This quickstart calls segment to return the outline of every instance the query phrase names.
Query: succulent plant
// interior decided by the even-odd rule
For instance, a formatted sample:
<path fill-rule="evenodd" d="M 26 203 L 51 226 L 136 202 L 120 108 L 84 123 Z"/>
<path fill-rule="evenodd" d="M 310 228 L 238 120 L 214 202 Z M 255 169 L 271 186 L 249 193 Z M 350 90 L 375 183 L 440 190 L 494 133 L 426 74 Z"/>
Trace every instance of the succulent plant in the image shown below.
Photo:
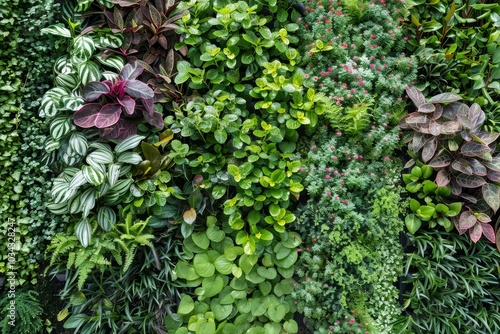
<path fill-rule="evenodd" d="M 410 154 L 414 157 L 409 163 L 419 160 L 435 169 L 437 173 L 434 181 L 438 187 L 449 186 L 452 194 L 459 197 L 465 201 L 461 216 L 453 217 L 453 221 L 460 234 L 469 231 L 472 240 L 476 242 L 483 233 L 491 242 L 496 242 L 496 238 L 492 228 L 485 217 L 492 217 L 500 207 L 500 188 L 497 184 L 500 180 L 500 154 L 496 153 L 496 141 L 500 133 L 483 131 L 482 127 L 485 120 L 485 114 L 476 102 L 469 107 L 465 104 L 458 102 L 462 97 L 452 93 L 445 93 L 439 94 L 427 100 L 415 86 L 406 88 L 407 94 L 416 106 L 416 111 L 405 116 L 400 122 L 400 128 L 407 130 L 405 140 L 408 144 Z"/>

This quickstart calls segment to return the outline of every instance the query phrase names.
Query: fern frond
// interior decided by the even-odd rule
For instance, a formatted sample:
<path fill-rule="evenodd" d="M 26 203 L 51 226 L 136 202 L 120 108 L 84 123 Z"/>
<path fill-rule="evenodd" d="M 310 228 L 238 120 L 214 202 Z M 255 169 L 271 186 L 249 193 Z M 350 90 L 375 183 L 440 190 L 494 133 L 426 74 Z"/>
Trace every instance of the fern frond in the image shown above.
<path fill-rule="evenodd" d="M 126 272 L 132 263 L 135 256 L 136 247 L 138 246 L 134 245 L 131 248 L 130 246 L 130 250 L 126 255 L 123 270 L 123 272 Z"/>
<path fill-rule="evenodd" d="M 152 247 L 152 244 L 150 240 L 148 239 L 153 239 L 154 237 L 154 235 L 150 234 L 144 234 L 146 235 L 141 235 L 136 237 L 135 240 L 135 242 L 141 245 L 145 245 L 151 247 Z"/>
<path fill-rule="evenodd" d="M 78 290 L 82 290 L 84 284 L 89 274 L 95 266 L 93 262 L 88 261 L 83 263 L 78 267 Z"/>

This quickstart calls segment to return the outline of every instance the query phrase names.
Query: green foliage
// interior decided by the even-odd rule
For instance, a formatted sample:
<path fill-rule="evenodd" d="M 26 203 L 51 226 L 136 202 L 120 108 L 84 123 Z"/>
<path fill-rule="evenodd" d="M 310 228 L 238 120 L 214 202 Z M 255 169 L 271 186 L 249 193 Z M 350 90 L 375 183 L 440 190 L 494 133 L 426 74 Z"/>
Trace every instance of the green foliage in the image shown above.
<path fill-rule="evenodd" d="M 5 294 L 1 300 L 0 298 L 0 309 L 2 310 L 3 318 L 0 323 L 0 327 L 3 333 L 21 334 L 40 333 L 44 325 L 43 321 L 41 317 L 43 310 L 40 303 L 37 292 L 33 290 L 21 289 L 23 290 L 16 290 L 15 293 L 10 292 Z M 13 315 L 12 319 L 9 315 Z"/>
<path fill-rule="evenodd" d="M 329 120 L 329 125 L 334 128 L 339 130 L 340 132 L 348 135 L 359 136 L 370 124 L 370 116 L 374 102 L 373 100 L 366 102 L 361 102 L 352 106 L 344 107 L 333 105 L 325 112 L 325 118 Z"/>
<path fill-rule="evenodd" d="M 411 10 L 412 18 L 406 27 L 409 34 L 409 50 L 415 54 L 418 61 L 419 75 L 417 86 L 427 95 L 435 95 L 439 93 L 452 92 L 459 94 L 467 101 L 471 103 L 478 103 L 485 111 L 489 118 L 486 129 L 498 131 L 498 116 L 500 109 L 498 99 L 500 92 L 500 5 L 495 2 L 452 0 L 439 1 L 431 3 L 419 0 L 414 2 Z"/>
<path fill-rule="evenodd" d="M 473 243 L 470 239 L 459 236 L 455 233 L 449 233 L 441 231 L 426 231 L 410 238 L 410 245 L 413 252 L 407 255 L 406 266 L 407 287 L 404 305 L 407 316 L 402 318 L 396 328 L 401 331 L 405 329 L 413 333 L 495 333 L 500 323 L 499 313 L 500 297 L 500 291 L 497 283 L 500 254 L 492 244 L 483 240 Z"/>
<path fill-rule="evenodd" d="M 359 141 L 355 138 L 337 135 L 326 129 L 318 129 L 309 150 L 306 165 L 302 172 L 309 197 L 306 204 L 298 207 L 296 227 L 304 239 L 296 269 L 299 278 L 297 287 L 291 296 L 298 301 L 298 310 L 306 316 L 308 326 L 316 333 L 328 333 L 328 328 L 338 319 L 343 319 L 343 314 L 352 310 L 360 313 L 362 326 L 371 332 L 391 332 L 390 322 L 396 319 L 400 311 L 397 300 L 398 293 L 393 284 L 401 273 L 403 255 L 398 240 L 403 224 L 399 217 L 403 210 L 401 194 L 403 189 L 397 185 L 399 181 L 399 163 L 389 157 L 383 158 L 382 153 L 394 152 L 399 140 L 384 140 L 392 137 L 397 138 L 397 128 L 380 127 L 363 134 Z M 374 147 L 375 142 L 381 147 Z"/>

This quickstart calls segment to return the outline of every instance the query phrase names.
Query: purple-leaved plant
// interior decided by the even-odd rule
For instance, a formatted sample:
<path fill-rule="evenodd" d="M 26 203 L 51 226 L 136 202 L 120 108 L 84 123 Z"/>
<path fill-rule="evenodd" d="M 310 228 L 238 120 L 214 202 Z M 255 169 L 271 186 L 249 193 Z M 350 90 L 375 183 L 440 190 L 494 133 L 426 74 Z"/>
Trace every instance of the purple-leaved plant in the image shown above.
<path fill-rule="evenodd" d="M 78 126 L 84 128 L 90 128 L 95 127 L 99 129 L 101 137 L 122 140 L 132 135 L 137 133 L 137 125 L 144 120 L 151 125 L 160 129 L 164 126 L 162 114 L 153 109 L 155 92 L 147 84 L 137 79 L 145 69 L 136 63 L 130 63 L 124 66 L 116 80 L 106 80 L 102 82 L 95 81 L 91 82 L 84 87 L 82 95 L 87 103 L 74 113 L 74 123 Z"/>

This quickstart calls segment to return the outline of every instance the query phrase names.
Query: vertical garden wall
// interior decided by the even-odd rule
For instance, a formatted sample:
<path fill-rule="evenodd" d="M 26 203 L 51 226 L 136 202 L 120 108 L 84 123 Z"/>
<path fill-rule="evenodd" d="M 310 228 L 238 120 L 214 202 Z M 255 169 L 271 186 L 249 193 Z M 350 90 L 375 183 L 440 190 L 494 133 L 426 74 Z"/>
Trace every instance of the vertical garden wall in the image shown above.
<path fill-rule="evenodd" d="M 1 50 L 2 78 L 2 191 L 2 252 L 0 277 L 12 278 L 11 255 L 15 254 L 15 294 L 5 282 L 0 303 L 3 309 L 15 300 L 16 327 L 6 318 L 0 322 L 5 333 L 199 333 L 493 333 L 498 326 L 498 262 L 496 213 L 500 204 L 499 171 L 496 147 L 500 5 L 493 2 L 355 1 L 216 0 L 190 1 L 154 0 L 19 1 L 2 5 L 0 29 L 5 48 Z M 56 286 L 54 275 L 64 278 L 64 285 Z M 9 227 L 17 241 L 9 246 Z M 53 297 L 57 307 L 46 307 Z"/>

